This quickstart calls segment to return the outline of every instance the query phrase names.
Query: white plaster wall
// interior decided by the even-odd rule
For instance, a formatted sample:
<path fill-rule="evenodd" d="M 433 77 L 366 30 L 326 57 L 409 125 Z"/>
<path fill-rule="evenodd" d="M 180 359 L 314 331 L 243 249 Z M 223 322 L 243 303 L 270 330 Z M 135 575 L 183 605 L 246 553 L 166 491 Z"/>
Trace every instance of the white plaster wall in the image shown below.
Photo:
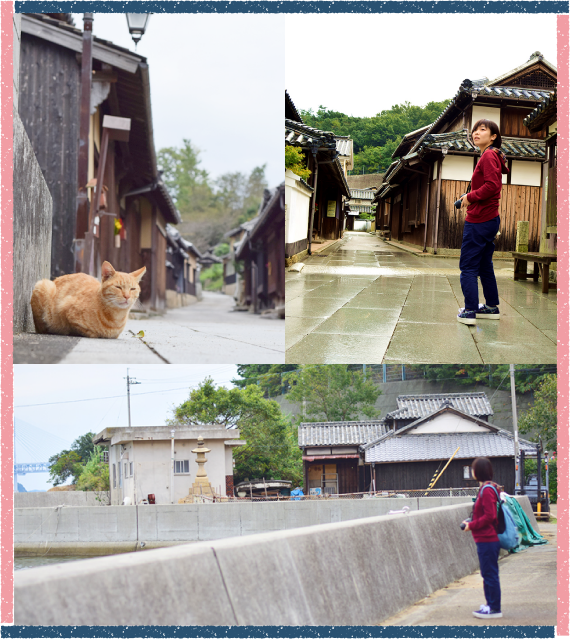
<path fill-rule="evenodd" d="M 498 125 L 500 130 L 501 122 L 500 123 L 501 117 L 500 108 L 491 107 L 474 104 L 472 108 L 472 128 L 478 120 L 482 119 L 486 119 L 490 120 L 494 122 Z"/>
<path fill-rule="evenodd" d="M 422 424 L 407 432 L 411 434 L 434 433 L 452 433 L 481 432 L 488 433 L 490 430 L 483 426 L 454 414 L 442 414 L 429 421 Z"/>
<path fill-rule="evenodd" d="M 465 181 L 470 181 L 473 173 L 473 158 L 470 156 L 464 156 L 446 155 L 443 160 L 442 173 L 442 179 Z"/>
<path fill-rule="evenodd" d="M 534 186 L 541 186 L 541 162 L 526 162 L 513 160 L 512 165 L 511 184 L 515 185 Z"/>
<path fill-rule="evenodd" d="M 296 242 L 307 237 L 309 215 L 311 196 L 311 192 L 300 182 L 300 178 L 289 170 L 286 170 L 285 183 L 285 200 L 286 210 L 285 233 L 285 243 L 288 244 Z"/>
<path fill-rule="evenodd" d="M 557 122 L 555 122 L 551 125 L 549 125 L 548 130 L 548 134 L 550 135 L 557 132 Z"/>

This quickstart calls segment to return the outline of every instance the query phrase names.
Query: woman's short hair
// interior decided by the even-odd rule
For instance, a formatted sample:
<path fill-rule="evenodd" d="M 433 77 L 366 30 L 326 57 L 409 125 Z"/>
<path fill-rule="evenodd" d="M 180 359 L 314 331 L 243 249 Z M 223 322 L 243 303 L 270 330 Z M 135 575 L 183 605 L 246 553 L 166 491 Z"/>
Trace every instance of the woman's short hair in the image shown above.
<path fill-rule="evenodd" d="M 485 457 L 480 457 L 475 459 L 472 465 L 473 474 L 476 480 L 480 482 L 484 482 L 489 481 L 493 479 L 493 468 L 491 463 L 489 459 Z"/>
<path fill-rule="evenodd" d="M 495 122 L 487 119 L 479 119 L 473 126 L 471 131 L 471 135 L 477 130 L 479 126 L 483 125 L 491 131 L 491 135 L 495 135 L 497 136 L 493 142 L 492 140 L 491 146 L 500 149 L 502 145 L 502 140 L 500 132 L 499 127 Z"/>

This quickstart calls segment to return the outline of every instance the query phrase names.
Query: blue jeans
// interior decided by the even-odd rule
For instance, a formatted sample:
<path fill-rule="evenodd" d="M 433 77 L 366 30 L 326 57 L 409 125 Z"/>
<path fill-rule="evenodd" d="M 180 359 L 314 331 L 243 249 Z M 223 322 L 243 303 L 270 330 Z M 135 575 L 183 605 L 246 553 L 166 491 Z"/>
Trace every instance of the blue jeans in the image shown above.
<path fill-rule="evenodd" d="M 490 306 L 498 306 L 499 302 L 498 291 L 493 267 L 492 258 L 495 246 L 493 241 L 498 231 L 500 224 L 500 217 L 498 216 L 486 222 L 478 223 L 465 222 L 459 267 L 461 271 L 460 282 L 465 300 L 465 310 L 477 310 L 479 305 L 478 284 L 477 279 L 480 277 L 486 304 Z"/>
<path fill-rule="evenodd" d="M 479 559 L 481 573 L 484 583 L 484 594 L 488 605 L 492 611 L 501 612 L 501 595 L 499 578 L 498 557 L 499 557 L 500 545 L 499 541 L 493 542 L 480 542 L 476 543 L 477 551 Z"/>

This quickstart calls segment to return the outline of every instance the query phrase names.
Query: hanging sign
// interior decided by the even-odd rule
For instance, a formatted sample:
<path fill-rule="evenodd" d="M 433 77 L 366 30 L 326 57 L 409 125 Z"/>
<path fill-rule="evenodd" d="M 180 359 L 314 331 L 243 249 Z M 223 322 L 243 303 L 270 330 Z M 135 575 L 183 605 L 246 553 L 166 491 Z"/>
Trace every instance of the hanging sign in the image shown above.
<path fill-rule="evenodd" d="M 332 218 L 336 217 L 336 201 L 333 201 L 329 200 L 327 204 L 327 217 L 332 217 Z"/>

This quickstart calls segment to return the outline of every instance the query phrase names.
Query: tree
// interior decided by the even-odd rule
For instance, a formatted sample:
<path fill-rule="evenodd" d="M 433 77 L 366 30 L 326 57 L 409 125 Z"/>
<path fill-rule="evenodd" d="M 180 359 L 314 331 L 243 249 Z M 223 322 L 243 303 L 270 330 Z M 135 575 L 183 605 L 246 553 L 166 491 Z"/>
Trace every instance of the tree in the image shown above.
<path fill-rule="evenodd" d="M 211 378 L 206 378 L 199 387 L 191 391 L 188 400 L 174 409 L 172 418 L 167 421 L 171 425 L 220 424 L 227 428 L 240 428 L 240 438 L 246 440 L 247 444 L 238 448 L 234 453 L 235 466 L 234 479 L 238 483 L 246 478 L 270 478 L 290 480 L 294 483 L 300 483 L 302 479 L 302 468 L 301 453 L 297 445 L 296 431 L 282 413 L 277 402 L 264 399 L 262 389 L 254 385 L 249 385 L 242 389 L 234 388 L 217 387 Z"/>
<path fill-rule="evenodd" d="M 250 364 L 237 366 L 239 378 L 232 380 L 232 384 L 240 388 L 244 388 L 251 384 L 258 385 L 263 391 L 264 397 L 271 398 L 287 392 L 289 388 L 285 374 L 297 369 L 297 364 L 277 364 L 269 365 Z"/>
<path fill-rule="evenodd" d="M 102 457 L 103 447 L 95 447 L 95 448 L 86 464 L 82 468 L 76 484 L 78 490 L 87 491 L 110 491 L 109 465 L 103 462 Z"/>
<path fill-rule="evenodd" d="M 557 448 L 557 375 L 549 374 L 542 377 L 543 378 L 537 383 L 534 398 L 534 402 L 529 410 L 519 418 L 518 422 L 521 433 L 527 434 L 531 434 L 531 439 L 537 441 L 539 436 L 542 438 L 543 446 L 547 451 L 555 451 Z"/>
<path fill-rule="evenodd" d="M 339 364 L 335 365 L 300 365 L 298 370 L 286 375 L 287 381 L 291 388 L 286 397 L 288 401 L 298 403 L 301 407 L 297 422 L 336 421 L 354 420 L 363 415 L 369 418 L 376 418 L 379 412 L 375 409 L 374 405 L 381 392 L 371 378 L 366 378 L 362 372 L 347 369 L 348 365 Z"/>
<path fill-rule="evenodd" d="M 50 481 L 54 487 L 64 483 L 71 477 L 74 485 L 78 479 L 84 464 L 89 460 L 95 448 L 92 438 L 96 435 L 92 432 L 88 432 L 75 440 L 72 444 L 70 450 L 64 450 L 59 453 L 52 456 L 48 460 L 50 468 Z"/>
<path fill-rule="evenodd" d="M 311 173 L 311 172 L 307 167 L 307 163 L 305 155 L 301 149 L 289 145 L 285 145 L 285 168 L 290 170 L 304 180 L 308 179 Z"/>

